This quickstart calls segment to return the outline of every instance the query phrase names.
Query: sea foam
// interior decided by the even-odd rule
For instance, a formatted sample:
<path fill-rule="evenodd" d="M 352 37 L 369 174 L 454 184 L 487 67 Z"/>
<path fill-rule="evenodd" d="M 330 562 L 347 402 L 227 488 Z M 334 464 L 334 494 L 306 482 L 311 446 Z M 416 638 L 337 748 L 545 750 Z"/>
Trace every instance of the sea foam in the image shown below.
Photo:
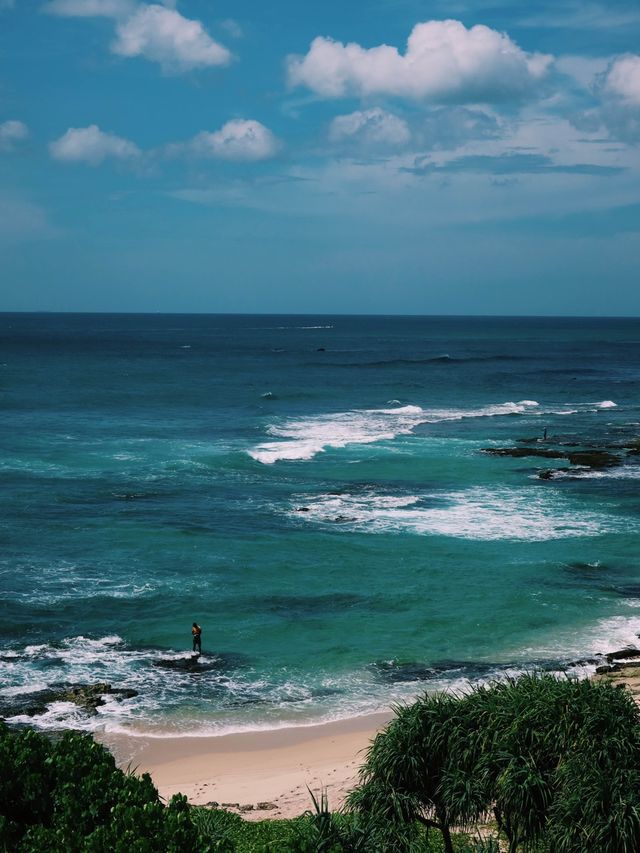
<path fill-rule="evenodd" d="M 301 498 L 306 511 L 294 513 L 306 523 L 329 523 L 369 533 L 393 533 L 408 532 L 420 535 L 436 535 L 475 540 L 501 540 L 540 541 L 578 537 L 592 537 L 624 528 L 625 522 L 601 512 L 583 512 L 576 514 L 575 509 L 563 496 L 535 488 L 517 489 L 508 488 L 492 489 L 477 487 L 458 491 L 417 495 L 392 496 L 373 492 L 362 494 L 325 495 L 315 499 Z"/>
<path fill-rule="evenodd" d="M 267 433 L 279 440 L 261 443 L 247 452 L 252 458 L 263 464 L 272 464 L 281 460 L 308 460 L 329 448 L 340 448 L 354 444 L 366 444 L 393 439 L 399 435 L 410 434 L 419 424 L 461 420 L 467 418 L 474 418 L 524 414 L 537 411 L 539 404 L 531 399 L 518 402 L 508 402 L 471 409 L 426 409 L 416 405 L 408 405 L 391 408 L 369 409 L 286 420 L 268 427 Z"/>

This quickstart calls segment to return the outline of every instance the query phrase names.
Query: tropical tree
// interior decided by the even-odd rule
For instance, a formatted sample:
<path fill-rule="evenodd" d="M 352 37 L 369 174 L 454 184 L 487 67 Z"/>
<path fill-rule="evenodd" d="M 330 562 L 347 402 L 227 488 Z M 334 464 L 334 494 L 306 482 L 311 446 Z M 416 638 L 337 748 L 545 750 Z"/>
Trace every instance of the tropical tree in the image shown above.
<path fill-rule="evenodd" d="M 442 833 L 445 853 L 453 853 L 451 826 L 469 828 L 493 810 L 500 830 L 507 838 L 510 852 L 547 848 L 557 853 L 576 853 L 588 850 L 603 853 L 629 853 L 640 850 L 640 711 L 628 693 L 606 684 L 533 674 L 476 689 L 463 696 L 440 694 L 422 696 L 413 705 L 397 707 L 393 721 L 374 739 L 361 772 L 361 785 L 350 797 L 349 806 L 385 827 L 393 843 L 388 850 L 407 851 L 415 844 L 418 826 L 437 827 Z"/>

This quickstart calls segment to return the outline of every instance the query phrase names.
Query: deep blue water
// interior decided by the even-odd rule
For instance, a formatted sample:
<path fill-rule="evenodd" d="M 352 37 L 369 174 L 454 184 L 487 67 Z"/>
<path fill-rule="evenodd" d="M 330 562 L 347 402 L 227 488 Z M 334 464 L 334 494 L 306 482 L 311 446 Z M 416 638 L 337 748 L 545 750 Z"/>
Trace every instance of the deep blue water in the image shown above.
<path fill-rule="evenodd" d="M 95 718 L 84 718 L 74 706 L 52 705 L 36 724 L 201 732 L 325 719 L 373 710 L 415 692 L 494 675 L 506 666 L 555 665 L 632 641 L 640 627 L 640 562 L 638 555 L 640 456 L 627 453 L 640 436 L 640 320 L 570 319 L 112 315 L 4 315 L 0 315 L 0 493 L 2 498 L 0 580 L 0 695 L 65 682 L 105 681 L 139 690 L 137 698 L 108 702 Z M 580 468 L 546 481 L 538 477 L 539 469 L 567 467 L 567 460 L 490 457 L 482 448 L 515 446 L 522 437 L 535 446 L 611 446 L 623 464 L 602 470 Z M 192 620 L 203 625 L 204 670 L 196 675 L 158 668 L 154 661 L 188 655 Z"/>

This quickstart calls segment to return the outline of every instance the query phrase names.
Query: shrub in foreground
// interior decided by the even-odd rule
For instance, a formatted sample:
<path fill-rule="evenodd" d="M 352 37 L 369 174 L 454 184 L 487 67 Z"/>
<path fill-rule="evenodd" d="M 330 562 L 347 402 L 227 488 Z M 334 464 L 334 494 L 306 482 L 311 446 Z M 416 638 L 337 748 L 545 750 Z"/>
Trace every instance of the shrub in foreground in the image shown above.
<path fill-rule="evenodd" d="M 118 769 L 112 755 L 89 736 L 68 733 L 55 743 L 31 730 L 15 732 L 0 723 L 0 850 L 23 853 L 66 853 L 70 851 L 101 853 L 108 851 L 143 853 L 147 851 L 174 853 L 201 853 L 208 849 L 191 820 L 187 799 L 177 794 L 166 807 L 162 804 L 148 774 L 139 778 Z"/>
<path fill-rule="evenodd" d="M 640 850 L 640 711 L 628 693 L 610 685 L 543 675 L 533 675 L 477 689 L 465 696 L 426 695 L 412 705 L 397 707 L 394 720 L 374 739 L 361 774 L 361 784 L 350 796 L 350 808 L 373 824 L 386 839 L 380 849 L 403 852 L 417 848 L 420 829 L 440 829 L 446 853 L 455 851 L 450 827 L 475 828 L 479 822 L 493 816 L 507 839 L 509 851 L 548 850 L 558 853 L 629 853 Z"/>

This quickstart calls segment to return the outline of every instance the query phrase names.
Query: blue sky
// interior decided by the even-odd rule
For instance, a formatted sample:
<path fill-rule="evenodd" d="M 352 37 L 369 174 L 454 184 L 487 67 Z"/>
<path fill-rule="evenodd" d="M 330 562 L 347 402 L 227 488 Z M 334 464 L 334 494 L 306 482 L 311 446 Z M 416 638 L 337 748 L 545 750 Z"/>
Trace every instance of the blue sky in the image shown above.
<path fill-rule="evenodd" d="M 147 4 L 137 0 L 0 0 L 0 310 L 640 315 L 640 7 L 637 2 L 475 0 L 354 0 L 350 3 L 195 0 Z"/>

